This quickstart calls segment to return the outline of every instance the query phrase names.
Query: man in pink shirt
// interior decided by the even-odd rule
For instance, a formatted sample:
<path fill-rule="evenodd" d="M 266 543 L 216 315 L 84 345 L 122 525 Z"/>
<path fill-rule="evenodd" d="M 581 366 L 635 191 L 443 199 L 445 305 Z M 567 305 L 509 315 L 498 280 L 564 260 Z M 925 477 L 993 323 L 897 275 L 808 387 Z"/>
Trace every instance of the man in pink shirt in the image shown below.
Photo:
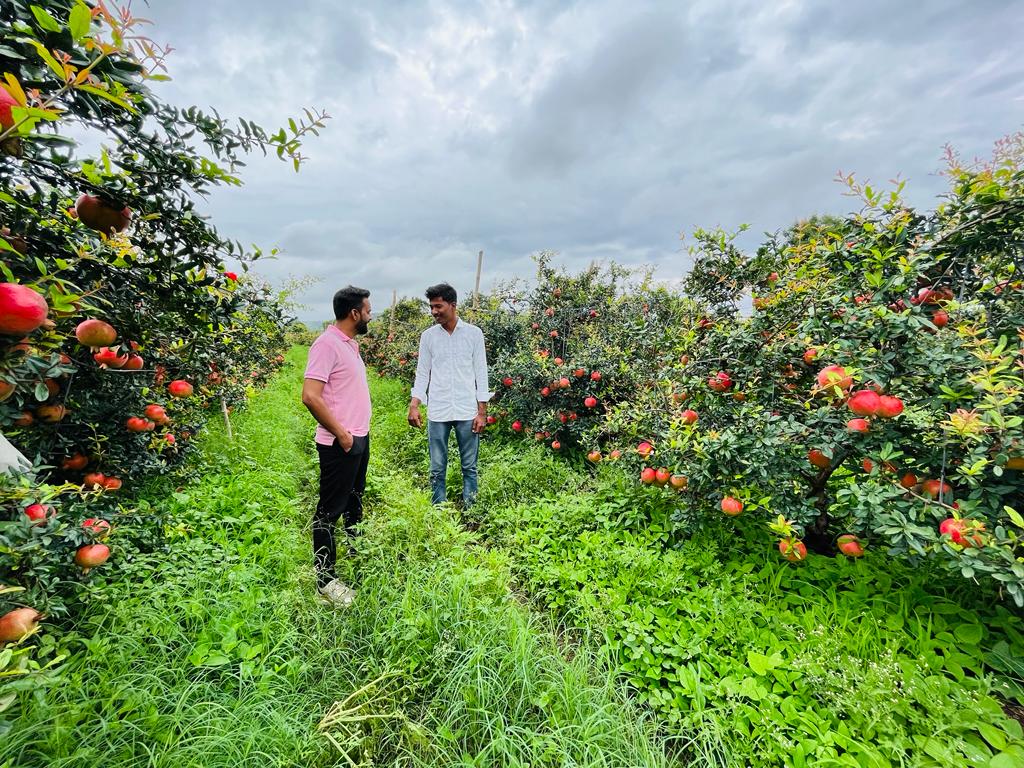
<path fill-rule="evenodd" d="M 328 600 L 338 605 L 347 606 L 354 600 L 355 592 L 337 577 L 335 571 L 336 551 L 335 534 L 336 524 L 342 517 L 347 536 L 354 537 L 362 515 L 361 498 L 365 488 L 369 451 L 369 432 L 371 405 L 365 366 L 355 336 L 366 333 L 371 314 L 369 291 L 349 286 L 335 293 L 333 304 L 336 320 L 310 347 L 302 392 L 302 401 L 318 422 L 315 438 L 320 467 L 320 497 L 313 517 L 312 532 L 314 559 L 319 592 Z"/>

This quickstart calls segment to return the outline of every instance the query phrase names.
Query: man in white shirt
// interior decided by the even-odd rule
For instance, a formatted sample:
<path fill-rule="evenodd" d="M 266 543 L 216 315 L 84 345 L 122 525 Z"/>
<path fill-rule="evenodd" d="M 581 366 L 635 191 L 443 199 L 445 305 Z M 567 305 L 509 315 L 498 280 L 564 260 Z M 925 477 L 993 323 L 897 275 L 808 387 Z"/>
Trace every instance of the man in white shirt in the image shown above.
<path fill-rule="evenodd" d="M 493 393 L 488 391 L 488 373 L 483 333 L 478 327 L 460 320 L 457 315 L 457 292 L 448 283 L 441 283 L 427 289 L 426 294 L 435 325 L 421 334 L 417 368 L 408 415 L 409 425 L 422 427 L 420 403 L 428 406 L 427 430 L 430 459 L 430 478 L 433 504 L 446 502 L 446 485 L 449 433 L 455 432 L 459 449 L 463 483 L 463 500 L 465 508 L 471 506 L 478 491 L 477 462 L 480 435 L 485 428 L 487 404 Z"/>

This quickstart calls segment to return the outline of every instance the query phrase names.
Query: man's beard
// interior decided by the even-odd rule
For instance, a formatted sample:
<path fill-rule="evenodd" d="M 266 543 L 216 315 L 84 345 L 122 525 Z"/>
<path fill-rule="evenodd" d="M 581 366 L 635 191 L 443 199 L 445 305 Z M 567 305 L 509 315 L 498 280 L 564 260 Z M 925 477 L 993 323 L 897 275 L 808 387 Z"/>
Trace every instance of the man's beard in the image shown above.
<path fill-rule="evenodd" d="M 355 329 L 357 335 L 365 335 L 368 331 L 368 321 L 364 320 L 360 320 Z"/>

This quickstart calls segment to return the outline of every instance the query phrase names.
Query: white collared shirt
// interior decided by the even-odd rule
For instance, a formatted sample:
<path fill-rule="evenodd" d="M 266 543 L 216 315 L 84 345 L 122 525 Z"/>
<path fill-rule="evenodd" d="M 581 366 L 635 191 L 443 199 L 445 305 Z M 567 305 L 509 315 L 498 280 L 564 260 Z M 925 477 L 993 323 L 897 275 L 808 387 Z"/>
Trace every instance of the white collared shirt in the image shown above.
<path fill-rule="evenodd" d="M 451 335 L 438 323 L 421 333 L 416 375 L 411 395 L 428 406 L 428 419 L 432 421 L 452 421 L 471 420 L 477 415 L 479 402 L 487 402 L 494 394 L 488 390 L 488 374 L 483 332 L 478 327 L 458 319 Z"/>

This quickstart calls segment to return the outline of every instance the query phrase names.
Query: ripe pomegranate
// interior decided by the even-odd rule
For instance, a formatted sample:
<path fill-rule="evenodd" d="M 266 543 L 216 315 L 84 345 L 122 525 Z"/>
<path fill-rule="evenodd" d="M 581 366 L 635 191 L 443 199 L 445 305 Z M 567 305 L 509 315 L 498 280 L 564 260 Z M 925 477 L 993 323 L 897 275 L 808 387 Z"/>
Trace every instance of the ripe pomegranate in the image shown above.
<path fill-rule="evenodd" d="M 12 96 L 5 86 L 0 85 L 0 128 L 5 130 L 13 127 L 16 121 L 13 116 L 12 108 L 21 106 L 19 102 Z"/>
<path fill-rule="evenodd" d="M 688 485 L 688 479 L 685 475 L 672 474 L 669 479 L 669 485 L 676 490 L 685 490 Z"/>
<path fill-rule="evenodd" d="M 768 279 L 768 281 L 773 283 L 777 281 L 778 281 L 779 277 L 778 273 L 773 271 L 769 275 L 767 279 Z"/>
<path fill-rule="evenodd" d="M 850 557 L 861 557 L 864 553 L 864 549 L 861 542 L 857 536 L 852 534 L 844 534 L 839 536 L 837 542 L 839 551 Z"/>
<path fill-rule="evenodd" d="M 847 421 L 847 430 L 851 432 L 862 433 L 868 432 L 870 428 L 870 424 L 868 420 L 863 418 L 857 418 Z"/>
<path fill-rule="evenodd" d="M 39 621 L 43 616 L 33 608 L 25 607 L 10 611 L 0 618 L 0 643 L 16 642 L 36 631 Z"/>
<path fill-rule="evenodd" d="M 83 487 L 87 489 L 97 489 L 105 487 L 106 477 L 103 473 L 94 472 L 92 473 L 87 473 L 83 479 Z"/>
<path fill-rule="evenodd" d="M 672 474 L 666 467 L 661 467 L 656 470 L 655 477 L 655 482 L 660 486 L 664 486 L 669 480 Z"/>
<path fill-rule="evenodd" d="M 540 326 L 539 323 L 535 322 L 531 324 L 531 328 L 534 330 L 539 330 Z"/>
<path fill-rule="evenodd" d="M 946 518 L 939 526 L 940 535 L 947 535 L 955 543 L 965 547 L 982 547 L 984 543 L 984 526 L 981 522 L 974 520 L 951 518 Z"/>
<path fill-rule="evenodd" d="M 696 411 L 688 409 L 683 411 L 680 417 L 680 421 L 684 424 L 689 425 L 696 423 L 699 417 Z"/>
<path fill-rule="evenodd" d="M 557 330 L 552 330 L 549 334 L 551 338 L 556 338 L 560 335 L 559 334 Z"/>
<path fill-rule="evenodd" d="M 548 397 L 550 394 L 550 388 L 548 387 L 543 387 L 540 391 L 541 396 L 544 397 Z"/>
<path fill-rule="evenodd" d="M 601 452 L 597 450 L 593 450 L 587 454 L 587 459 L 593 463 L 597 463 L 601 461 L 602 457 Z"/>
<path fill-rule="evenodd" d="M 104 479 L 103 485 L 104 489 L 111 491 L 120 489 L 122 486 L 122 480 L 116 477 L 109 476 Z"/>
<path fill-rule="evenodd" d="M 106 562 L 109 557 L 110 553 L 109 547 L 103 544 L 92 544 L 79 547 L 75 555 L 75 563 L 83 568 L 83 573 L 87 573 L 92 568 L 101 565 Z"/>
<path fill-rule="evenodd" d="M 932 323 L 938 328 L 943 328 L 948 324 L 949 318 L 948 313 L 943 310 L 937 310 L 932 316 Z"/>
<path fill-rule="evenodd" d="M 564 363 L 564 359 L 561 357 L 558 357 L 554 358 L 554 363 L 559 366 L 560 366 Z"/>
<path fill-rule="evenodd" d="M 144 413 L 147 418 L 158 424 L 163 425 L 169 423 L 169 418 L 164 407 L 158 404 L 150 404 L 146 406 Z"/>
<path fill-rule="evenodd" d="M 54 516 L 55 511 L 52 507 L 45 505 L 36 503 L 25 508 L 24 513 L 27 518 L 32 521 L 34 526 L 44 525 L 49 517 Z"/>
<path fill-rule="evenodd" d="M 837 387 L 842 390 L 850 389 L 853 384 L 853 380 L 844 367 L 837 365 L 829 365 L 820 371 L 817 375 L 817 381 L 819 388 L 825 389 L 826 388 Z"/>
<path fill-rule="evenodd" d="M 497 418 L 492 415 L 488 415 L 486 418 L 486 423 L 491 426 L 497 422 Z M 167 435 L 167 437 L 172 438 L 169 442 L 173 442 L 173 435 Z"/>
<path fill-rule="evenodd" d="M 878 414 L 881 403 L 881 398 L 876 392 L 870 389 L 864 389 L 856 392 L 851 395 L 847 402 L 847 407 L 854 413 L 860 416 L 873 416 Z"/>
<path fill-rule="evenodd" d="M 817 449 L 811 449 L 808 453 L 808 461 L 814 466 L 820 469 L 827 469 L 831 466 L 830 459 L 821 451 Z"/>
<path fill-rule="evenodd" d="M 654 450 L 653 446 L 647 441 L 644 441 L 637 445 L 636 451 L 640 456 L 645 458 L 652 454 Z"/>
<path fill-rule="evenodd" d="M 15 427 L 26 427 L 31 425 L 34 421 L 34 417 L 32 413 L 28 411 L 22 411 L 21 415 L 13 421 Z"/>
<path fill-rule="evenodd" d="M 558 380 L 559 387 L 564 389 L 570 387 L 570 381 L 567 377 L 563 377 Z"/>
<path fill-rule="evenodd" d="M 941 493 L 943 501 L 947 502 L 952 499 L 953 487 L 949 484 L 936 479 L 929 479 L 922 482 L 922 493 L 932 499 L 937 499 Z"/>
<path fill-rule="evenodd" d="M 726 496 L 721 500 L 720 505 L 722 511 L 729 516 L 738 516 L 742 511 L 744 506 L 741 500 L 730 496 Z"/>
<path fill-rule="evenodd" d="M 75 335 L 80 344 L 87 347 L 106 347 L 112 345 L 117 337 L 117 332 L 111 325 L 101 320 L 92 318 L 83 321 L 76 326 Z"/>
<path fill-rule="evenodd" d="M 131 432 L 138 433 L 152 431 L 155 427 L 155 423 L 146 419 L 138 417 L 129 417 L 126 422 L 126 428 Z"/>
<path fill-rule="evenodd" d="M 511 427 L 514 432 L 521 432 L 523 429 L 523 424 L 517 420 L 512 423 Z"/>
<path fill-rule="evenodd" d="M 16 385 L 10 382 L 4 380 L 0 380 L 0 403 L 6 400 L 16 391 Z"/>
<path fill-rule="evenodd" d="M 99 364 L 112 368 L 122 368 L 128 361 L 128 354 L 118 354 L 116 348 L 102 347 L 93 356 L 95 361 Z"/>
<path fill-rule="evenodd" d="M 170 445 L 175 444 L 176 440 L 175 436 L 169 433 L 164 436 L 165 441 Z M 488 419 L 488 424 L 496 423 L 497 420 L 489 416 Z"/>
<path fill-rule="evenodd" d="M 100 518 L 89 518 L 83 521 L 82 526 L 86 531 L 95 536 L 102 539 L 109 535 L 111 527 L 109 522 Z"/>
<path fill-rule="evenodd" d="M 620 449 L 613 449 L 609 454 L 609 459 L 614 460 L 618 460 L 622 455 Z"/>
<path fill-rule="evenodd" d="M 714 391 L 719 392 L 723 392 L 727 390 L 732 386 L 733 382 L 729 374 L 723 371 L 719 371 L 719 372 L 707 380 L 708 386 Z"/>
<path fill-rule="evenodd" d="M 907 472 L 909 473 L 904 474 L 900 480 L 900 485 L 907 489 L 911 489 L 917 484 L 918 480 L 915 474 Z"/>
<path fill-rule="evenodd" d="M 577 368 L 574 372 L 574 376 L 577 378 L 583 378 L 586 374 L 586 373 L 585 369 L 581 368 Z"/>
<path fill-rule="evenodd" d="M 590 376 L 591 380 L 596 382 L 601 380 L 601 376 L 600 372 L 596 371 L 593 371 Z"/>
<path fill-rule="evenodd" d="M 237 282 L 238 278 L 237 273 L 230 271 L 226 271 L 222 274 L 230 281 Z"/>
<path fill-rule="evenodd" d="M 648 485 L 655 483 L 657 474 L 655 469 L 650 467 L 642 469 L 640 479 L 643 484 Z"/>
<path fill-rule="evenodd" d="M 76 453 L 71 456 L 64 458 L 61 463 L 61 469 L 68 471 L 79 471 L 85 468 L 88 463 L 88 457 L 80 453 Z"/>
<path fill-rule="evenodd" d="M 800 562 L 806 559 L 807 555 L 807 549 L 805 544 L 801 541 L 787 538 L 780 540 L 778 547 L 781 554 L 790 562 Z"/>
<path fill-rule="evenodd" d="M 48 313 L 48 305 L 43 296 L 27 286 L 15 283 L 0 283 L 0 334 L 20 336 L 34 331 L 46 321 Z"/>
<path fill-rule="evenodd" d="M 589 408 L 593 408 L 597 406 L 598 402 L 596 398 L 592 396 L 588 396 L 584 401 L 585 407 Z"/>
<path fill-rule="evenodd" d="M 506 376 L 502 381 L 503 385 L 507 387 L 511 387 L 514 383 L 512 378 Z"/>
<path fill-rule="evenodd" d="M 107 234 L 123 231 L 129 224 L 131 217 L 131 210 L 126 206 L 120 210 L 95 196 L 83 193 L 76 201 L 75 210 L 80 221 L 91 229 Z"/>
<path fill-rule="evenodd" d="M 168 384 L 168 392 L 171 396 L 181 398 L 190 397 L 193 393 L 193 386 L 187 381 L 179 379 L 180 380 L 175 380 Z"/>
<path fill-rule="evenodd" d="M 904 402 L 899 398 L 894 396 L 882 395 L 879 400 L 878 415 L 884 418 L 893 418 L 899 415 L 904 409 Z"/>
<path fill-rule="evenodd" d="M 132 354 L 128 358 L 123 367 L 126 370 L 141 370 L 144 366 L 144 361 L 142 357 L 138 355 Z"/>
<path fill-rule="evenodd" d="M 561 443 L 556 440 L 552 442 L 551 446 L 552 450 L 558 451 L 561 447 Z"/>
<path fill-rule="evenodd" d="M 41 421 L 48 423 L 57 423 L 64 419 L 68 412 L 65 406 L 57 404 L 41 405 L 36 410 L 36 417 Z"/>
<path fill-rule="evenodd" d="M 546 307 L 544 311 L 544 315 L 550 318 L 554 316 L 555 312 L 554 308 L 550 307 Z"/>

